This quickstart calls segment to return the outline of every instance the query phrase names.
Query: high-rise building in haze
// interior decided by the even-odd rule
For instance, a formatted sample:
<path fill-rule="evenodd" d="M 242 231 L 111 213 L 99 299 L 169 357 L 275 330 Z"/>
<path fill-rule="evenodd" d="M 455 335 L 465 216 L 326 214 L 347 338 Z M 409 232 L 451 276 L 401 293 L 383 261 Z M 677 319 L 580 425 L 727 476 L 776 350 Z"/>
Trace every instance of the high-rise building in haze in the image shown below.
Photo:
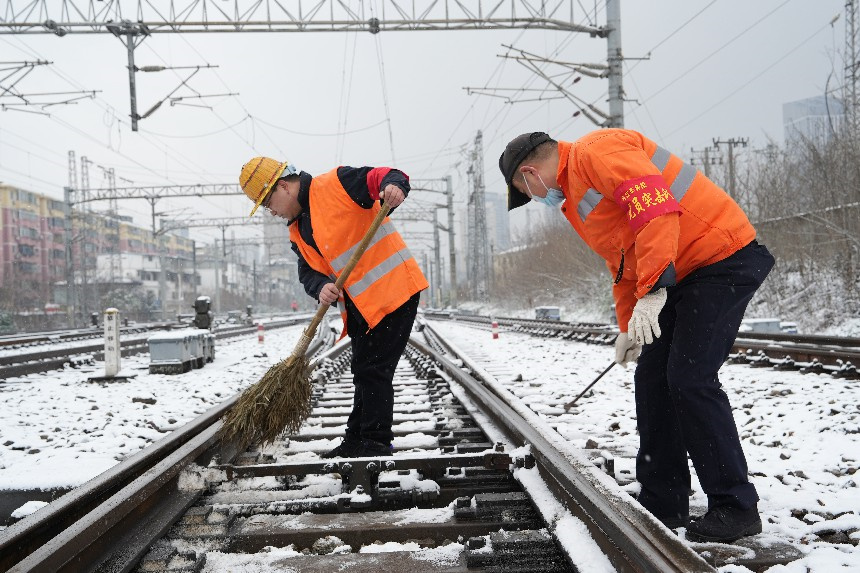
<path fill-rule="evenodd" d="M 841 100 L 831 97 L 817 96 L 783 104 L 783 114 L 784 136 L 786 143 L 800 137 L 818 143 L 828 141 L 834 133 L 840 130 L 844 121 L 844 106 Z"/>

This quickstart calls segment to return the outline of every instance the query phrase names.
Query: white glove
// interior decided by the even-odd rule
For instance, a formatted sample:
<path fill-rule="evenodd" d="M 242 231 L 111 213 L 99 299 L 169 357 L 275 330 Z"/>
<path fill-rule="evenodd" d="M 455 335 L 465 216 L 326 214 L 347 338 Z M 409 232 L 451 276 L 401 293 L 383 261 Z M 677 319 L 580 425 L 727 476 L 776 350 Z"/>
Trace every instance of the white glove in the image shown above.
<path fill-rule="evenodd" d="M 631 339 L 626 332 L 621 332 L 616 339 L 615 344 L 615 362 L 624 367 L 629 363 L 636 363 L 641 352 L 641 346 Z"/>
<path fill-rule="evenodd" d="M 628 324 L 628 332 L 630 337 L 638 344 L 642 345 L 651 343 L 661 335 L 658 318 L 667 298 L 666 288 L 660 288 L 655 292 L 647 294 L 638 300 L 635 306 L 630 320 Z"/>

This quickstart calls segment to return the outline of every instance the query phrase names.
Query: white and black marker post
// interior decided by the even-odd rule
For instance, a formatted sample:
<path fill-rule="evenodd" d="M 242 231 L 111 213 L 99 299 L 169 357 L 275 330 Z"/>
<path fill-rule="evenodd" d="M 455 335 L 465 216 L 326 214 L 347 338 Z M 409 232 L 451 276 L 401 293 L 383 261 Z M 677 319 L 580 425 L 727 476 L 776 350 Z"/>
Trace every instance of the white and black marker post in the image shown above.
<path fill-rule="evenodd" d="M 105 378 L 114 378 L 121 371 L 121 352 L 119 322 L 119 310 L 115 308 L 109 308 L 104 311 L 104 330 L 105 348 L 104 352 L 105 368 Z"/>
<path fill-rule="evenodd" d="M 104 353 L 105 371 L 103 376 L 90 376 L 87 381 L 94 382 L 123 382 L 135 377 L 137 374 L 121 374 L 121 354 L 120 331 L 120 321 L 119 310 L 115 308 L 109 308 L 104 311 L 104 336 L 105 342 Z"/>

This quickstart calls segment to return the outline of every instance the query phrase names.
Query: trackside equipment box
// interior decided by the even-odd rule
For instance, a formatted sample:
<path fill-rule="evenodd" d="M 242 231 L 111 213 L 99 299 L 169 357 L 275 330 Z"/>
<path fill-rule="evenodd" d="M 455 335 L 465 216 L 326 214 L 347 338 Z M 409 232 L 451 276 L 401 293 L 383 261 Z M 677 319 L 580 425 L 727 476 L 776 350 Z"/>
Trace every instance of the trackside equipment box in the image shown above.
<path fill-rule="evenodd" d="M 535 308 L 535 319 L 554 320 L 561 320 L 561 316 L 560 307 L 554 306 L 541 306 Z"/>
<path fill-rule="evenodd" d="M 208 361 L 214 360 L 214 336 L 206 330 L 198 329 L 185 329 L 176 331 L 161 333 L 149 337 L 150 360 L 149 373 L 178 374 L 186 372 L 194 368 L 200 368 Z"/>

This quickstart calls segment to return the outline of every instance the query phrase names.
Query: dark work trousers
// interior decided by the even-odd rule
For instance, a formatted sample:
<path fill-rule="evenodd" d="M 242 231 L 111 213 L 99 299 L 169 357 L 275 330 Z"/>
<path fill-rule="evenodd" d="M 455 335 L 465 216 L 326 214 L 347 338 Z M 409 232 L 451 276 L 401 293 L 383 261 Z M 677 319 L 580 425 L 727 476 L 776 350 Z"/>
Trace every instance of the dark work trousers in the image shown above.
<path fill-rule="evenodd" d="M 773 266 L 775 260 L 765 247 L 754 241 L 726 259 L 696 270 L 673 287 L 667 288 L 667 301 L 658 318 L 662 335 L 652 343 L 644 346 L 635 371 L 635 395 L 640 447 L 636 464 L 637 478 L 642 486 L 638 501 L 658 518 L 685 517 L 689 514 L 689 492 L 691 480 L 687 459 L 688 452 L 696 470 L 702 490 L 707 494 L 710 508 L 721 505 L 733 505 L 746 510 L 756 504 L 758 497 L 754 486 L 749 482 L 747 465 L 727 395 L 721 388 L 717 372 L 728 356 L 736 336 L 747 305 Z"/>
<path fill-rule="evenodd" d="M 390 445 L 393 437 L 392 431 L 394 394 L 392 382 L 397 364 L 406 346 L 416 316 L 420 293 L 416 293 L 401 306 L 384 317 L 377 326 L 369 331 L 367 323 L 349 298 L 345 297 L 347 312 L 347 331 L 351 339 L 352 351 L 351 371 L 353 375 L 354 393 L 353 408 L 347 422 L 346 437 L 366 439 Z"/>

